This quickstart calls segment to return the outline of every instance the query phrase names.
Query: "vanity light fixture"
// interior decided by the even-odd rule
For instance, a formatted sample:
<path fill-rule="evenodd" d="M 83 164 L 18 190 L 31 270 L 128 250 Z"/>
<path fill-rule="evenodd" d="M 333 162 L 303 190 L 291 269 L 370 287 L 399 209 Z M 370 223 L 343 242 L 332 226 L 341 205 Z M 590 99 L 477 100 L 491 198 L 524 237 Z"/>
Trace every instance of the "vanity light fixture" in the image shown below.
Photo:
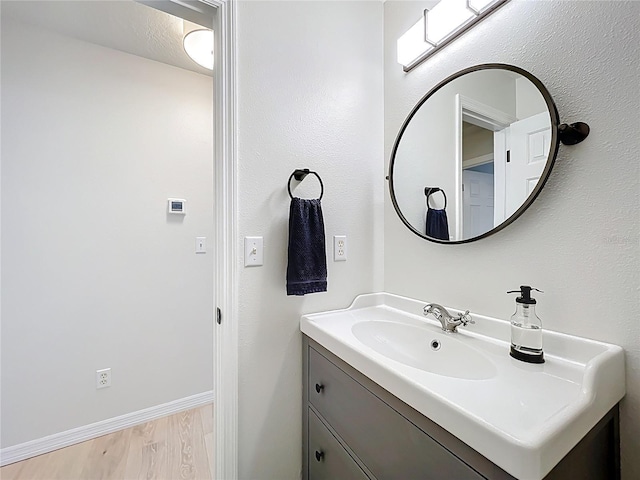
<path fill-rule="evenodd" d="M 422 18 L 416 23 L 403 35 L 397 40 L 397 61 L 403 66 L 403 70 L 407 72 L 435 53 L 509 0 L 442 0 L 430 10 L 425 9 Z"/>
<path fill-rule="evenodd" d="M 205 28 L 200 28 L 187 32 L 183 39 L 183 46 L 185 51 L 192 60 L 206 69 L 213 70 L 214 62 L 214 55 L 213 51 L 214 47 L 214 35 L 212 30 Z"/>

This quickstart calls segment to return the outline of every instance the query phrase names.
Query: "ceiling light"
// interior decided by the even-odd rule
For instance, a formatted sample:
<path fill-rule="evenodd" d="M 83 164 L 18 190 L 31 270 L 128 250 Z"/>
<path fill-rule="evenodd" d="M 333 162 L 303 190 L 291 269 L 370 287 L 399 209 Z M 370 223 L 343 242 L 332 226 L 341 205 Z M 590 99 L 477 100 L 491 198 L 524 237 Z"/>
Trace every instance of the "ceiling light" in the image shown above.
<path fill-rule="evenodd" d="M 213 52 L 214 46 L 214 38 L 213 31 L 208 29 L 196 29 L 186 34 L 183 40 L 183 45 L 186 52 L 193 61 L 205 68 L 213 71 L 214 61 L 214 56 Z"/>

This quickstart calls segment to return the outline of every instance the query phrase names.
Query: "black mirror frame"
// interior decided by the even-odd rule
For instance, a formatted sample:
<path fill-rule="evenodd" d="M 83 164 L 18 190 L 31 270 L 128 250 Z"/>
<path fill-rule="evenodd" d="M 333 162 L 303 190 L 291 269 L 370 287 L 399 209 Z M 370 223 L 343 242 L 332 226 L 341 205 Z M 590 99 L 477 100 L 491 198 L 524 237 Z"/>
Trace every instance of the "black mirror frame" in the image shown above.
<path fill-rule="evenodd" d="M 530 73 L 523 69 L 512 65 L 496 63 L 490 63 L 473 66 L 455 73 L 439 83 L 428 92 L 413 108 L 404 122 L 395 140 L 391 155 L 388 178 L 389 189 L 394 209 L 404 224 L 415 234 L 422 238 L 432 242 L 448 245 L 470 243 L 485 238 L 498 232 L 514 222 L 535 200 L 544 186 L 550 174 L 556 159 L 560 141 L 558 133 L 559 123 L 559 117 L 557 109 L 552 97 L 542 82 Z M 403 215 L 396 200 L 393 181 L 393 175 L 396 153 L 405 130 L 416 113 L 426 101 L 440 89 L 452 81 L 462 76 L 476 71 L 490 69 L 499 69 L 511 71 L 522 75 L 535 85 L 544 98 L 551 119 L 551 143 L 549 153 L 545 167 L 535 188 L 520 207 L 509 217 L 499 225 L 481 235 L 463 240 L 446 241 L 427 236 L 414 228 Z"/>

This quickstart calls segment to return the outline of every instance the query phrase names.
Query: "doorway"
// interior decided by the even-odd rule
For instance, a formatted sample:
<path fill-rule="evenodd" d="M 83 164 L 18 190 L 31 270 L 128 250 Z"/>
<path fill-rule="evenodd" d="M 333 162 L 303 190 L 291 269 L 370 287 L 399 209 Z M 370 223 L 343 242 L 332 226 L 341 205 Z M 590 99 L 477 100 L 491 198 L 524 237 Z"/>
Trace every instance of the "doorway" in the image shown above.
<path fill-rule="evenodd" d="M 218 24 L 216 50 L 221 55 L 216 78 L 209 80 L 209 96 L 222 99 L 214 107 L 209 100 L 207 119 L 190 107 L 208 104 L 197 100 L 171 101 L 175 93 L 192 96 L 204 79 L 192 75 L 189 86 L 181 89 L 179 68 L 162 66 L 162 60 L 146 57 L 140 70 L 123 44 L 126 36 L 116 36 L 117 47 L 81 37 L 92 29 L 91 16 L 84 8 L 89 4 L 101 8 L 128 5 L 135 9 L 149 7 L 133 2 L 3 2 L 2 21 L 16 20 L 16 24 L 1 34 L 21 36 L 24 42 L 3 42 L 3 92 L 3 121 L 3 158 L 2 162 L 3 232 L 14 232 L 3 236 L 3 412 L 37 409 L 37 398 L 47 398 L 46 407 L 55 409 L 55 400 L 75 406 L 62 414 L 52 410 L 31 434 L 19 427 L 20 415 L 3 418 L 3 462 L 12 448 L 131 410 L 141 411 L 163 396 L 170 402 L 187 391 L 207 391 L 221 398 L 216 410 L 216 427 L 235 433 L 237 369 L 233 360 L 236 348 L 231 258 L 235 259 L 235 177 L 233 127 L 232 11 L 227 2 L 166 2 L 151 2 L 172 6 L 192 22 L 202 13 Z M 217 478 L 235 478 L 235 435 L 213 442 L 223 454 L 215 466 Z M 212 349 L 210 361 L 194 362 L 195 372 L 172 377 L 176 365 L 187 363 L 207 343 L 225 346 Z M 19 392 L 21 383 L 30 378 L 54 379 L 52 384 L 29 382 L 47 391 L 31 393 L 28 401 L 4 396 L 6 392 Z M 39 57 L 40 64 L 19 50 L 7 51 L 12 45 L 59 48 Z M 111 387 L 96 392 L 92 371 L 112 367 Z M 206 131 L 215 141 L 193 139 L 182 145 L 176 140 L 183 134 L 195 136 L 194 130 Z M 181 332 L 203 327 L 210 332 L 190 337 L 193 341 L 176 341 Z M 185 200 L 186 210 L 176 215 L 169 211 L 169 198 Z M 205 373 L 216 385 L 190 387 L 186 384 Z M 167 366 L 143 353 L 150 344 L 164 355 Z M 208 253 L 203 256 L 194 252 L 199 237 L 207 237 Z M 12 4 L 26 3 L 32 17 L 22 19 Z M 20 361 L 21 348 L 26 352 L 37 352 L 44 360 Z M 98 15 L 97 26 L 115 21 L 111 13 Z M 52 27 L 57 23 L 73 30 L 63 36 Z M 228 322 L 216 324 L 216 305 Z M 24 371 L 7 374 L 7 365 L 19 365 Z M 112 89 L 106 81 L 129 80 Z M 133 407 L 117 392 L 129 392 Z M 208 166 L 200 158 L 208 147 Z M 63 397 L 65 392 L 75 392 L 68 403 Z M 177 393 L 161 393 L 170 384 Z M 146 372 L 138 381 L 132 371 Z M 17 437 L 8 436 L 14 422 Z M 53 358 L 62 358 L 64 365 L 53 364 Z M 91 417 L 100 408 L 104 418 Z M 25 342 L 11 342 L 21 335 Z M 168 74 L 152 74 L 162 68 Z M 16 68 L 4 67 L 10 60 Z M 205 227 L 202 218 L 211 218 Z"/>
<path fill-rule="evenodd" d="M 471 98 L 459 94 L 455 96 L 456 175 L 456 210 L 454 234 L 456 240 L 468 239 L 485 233 L 503 221 L 504 213 L 503 205 L 505 196 L 507 139 L 504 131 L 517 119 L 509 114 Z"/>
<path fill-rule="evenodd" d="M 490 130 L 464 121 L 462 131 L 462 178 L 463 200 L 463 238 L 467 239 L 481 235 L 494 228 L 494 196 L 495 186 L 494 163 L 494 133 Z"/>

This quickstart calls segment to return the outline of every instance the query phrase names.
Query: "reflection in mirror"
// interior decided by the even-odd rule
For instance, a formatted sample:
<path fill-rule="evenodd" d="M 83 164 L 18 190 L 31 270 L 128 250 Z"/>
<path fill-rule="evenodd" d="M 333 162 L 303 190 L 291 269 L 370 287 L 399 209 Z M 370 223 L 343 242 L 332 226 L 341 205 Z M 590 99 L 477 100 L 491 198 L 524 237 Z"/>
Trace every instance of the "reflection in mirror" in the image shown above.
<path fill-rule="evenodd" d="M 472 238 L 492 229 L 495 225 L 494 219 L 495 215 L 494 198 L 495 183 L 494 172 L 494 136 L 493 131 L 463 120 L 462 129 L 462 212 L 463 238 Z M 475 195 L 471 196 L 472 187 Z"/>
<path fill-rule="evenodd" d="M 405 123 L 395 144 L 390 167 L 390 186 L 394 204 L 403 221 L 416 233 L 428 239 L 441 242 L 465 242 L 485 236 L 498 230 L 515 219 L 535 198 L 549 173 L 557 151 L 557 114 L 553 101 L 544 87 L 536 78 L 516 67 L 495 64 L 475 67 L 459 73 L 437 86 L 418 103 Z M 435 229 L 430 218 L 443 216 L 449 232 L 442 233 L 442 228 Z M 441 189 L 445 193 L 427 195 L 426 187 Z M 444 195 L 448 201 L 445 208 Z"/>

